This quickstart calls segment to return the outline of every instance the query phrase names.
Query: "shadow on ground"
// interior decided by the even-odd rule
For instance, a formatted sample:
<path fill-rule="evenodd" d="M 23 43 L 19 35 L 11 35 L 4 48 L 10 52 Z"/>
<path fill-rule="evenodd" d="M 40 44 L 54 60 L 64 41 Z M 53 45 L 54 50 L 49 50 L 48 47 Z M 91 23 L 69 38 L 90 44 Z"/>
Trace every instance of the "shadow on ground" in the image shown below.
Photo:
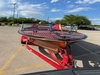
<path fill-rule="evenodd" d="M 72 47 L 73 58 L 76 60 L 82 61 L 83 66 L 84 68 L 95 67 L 100 67 L 100 46 L 95 44 L 89 43 L 90 42 L 80 41 L 82 42 L 78 42 L 71 45 Z"/>
<path fill-rule="evenodd" d="M 96 67 L 100 67 L 100 46 L 95 44 L 90 43 L 85 41 L 80 41 L 82 42 L 78 42 L 71 45 L 72 49 L 73 59 L 77 60 L 82 62 L 83 66 L 83 68 Z M 43 49 L 45 48 L 39 47 L 39 51 L 48 57 L 51 58 L 51 57 L 48 52 L 47 52 Z"/>
<path fill-rule="evenodd" d="M 31 73 L 27 74 L 22 74 L 25 75 L 57 75 L 55 74 L 60 75 L 64 74 L 62 75 L 64 75 L 68 73 L 70 75 L 75 75 L 71 73 L 73 73 L 73 71 L 76 71 L 74 72 L 78 74 L 76 75 L 88 75 L 86 74 L 91 75 L 100 75 L 100 46 L 98 45 L 83 41 L 79 42 L 78 42 L 71 45 L 72 47 L 73 59 L 82 61 L 83 67 L 84 68 L 67 69 L 58 71 L 57 70 L 44 72 Z M 39 51 L 45 55 L 49 57 L 51 56 L 43 49 L 45 48 L 39 47 Z M 70 70 L 74 70 L 71 72 L 68 70 Z M 79 69 L 79 71 L 77 70 Z"/>

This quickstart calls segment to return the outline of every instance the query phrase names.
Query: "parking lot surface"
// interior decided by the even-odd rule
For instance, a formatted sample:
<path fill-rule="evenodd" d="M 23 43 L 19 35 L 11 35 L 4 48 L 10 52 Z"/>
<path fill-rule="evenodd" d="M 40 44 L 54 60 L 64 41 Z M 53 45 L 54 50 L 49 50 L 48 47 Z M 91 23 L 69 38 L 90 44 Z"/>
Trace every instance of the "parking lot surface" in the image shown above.
<path fill-rule="evenodd" d="M 40 72 L 42 71 L 55 70 L 55 68 L 50 65 L 35 55 L 30 52 L 26 49 L 25 45 L 23 45 L 20 43 L 20 39 L 21 35 L 18 34 L 18 31 L 19 27 L 0 26 L 0 75 L 16 75 L 30 73 Z M 99 61 L 100 57 L 100 31 L 81 30 L 78 30 L 78 32 L 86 34 L 89 37 L 84 41 L 78 42 L 71 45 L 72 46 L 73 58 L 74 59 L 77 61 L 77 67 L 82 67 L 86 68 L 93 67 L 100 67 L 100 59 Z M 42 48 L 36 47 L 34 45 L 34 49 L 37 50 L 41 49 Z"/>

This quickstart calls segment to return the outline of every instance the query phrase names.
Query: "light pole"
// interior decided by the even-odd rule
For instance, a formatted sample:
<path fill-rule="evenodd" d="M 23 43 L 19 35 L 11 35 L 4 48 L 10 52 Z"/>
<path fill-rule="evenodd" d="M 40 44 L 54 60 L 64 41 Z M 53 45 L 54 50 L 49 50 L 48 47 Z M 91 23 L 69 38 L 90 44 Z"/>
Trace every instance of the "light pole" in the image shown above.
<path fill-rule="evenodd" d="M 13 23 L 14 23 L 15 11 L 15 7 L 16 3 L 12 4 L 14 5 L 13 16 Z"/>
<path fill-rule="evenodd" d="M 17 13 L 17 19 L 18 17 L 18 11 Z"/>
<path fill-rule="evenodd" d="M 48 15 L 47 22 L 49 22 L 49 17 Z"/>

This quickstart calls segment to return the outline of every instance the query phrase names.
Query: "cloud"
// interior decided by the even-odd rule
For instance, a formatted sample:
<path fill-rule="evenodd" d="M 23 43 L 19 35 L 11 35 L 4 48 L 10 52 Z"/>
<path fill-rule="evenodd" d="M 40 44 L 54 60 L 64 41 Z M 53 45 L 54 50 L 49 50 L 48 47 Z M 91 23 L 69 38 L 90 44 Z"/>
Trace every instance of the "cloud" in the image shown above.
<path fill-rule="evenodd" d="M 75 5 L 69 5 L 66 7 L 71 8 L 75 7 Z"/>
<path fill-rule="evenodd" d="M 13 16 L 12 11 L 8 10 L 10 11 L 3 10 L 5 11 L 0 12 L 0 17 L 8 17 L 8 15 Z"/>
<path fill-rule="evenodd" d="M 86 7 L 78 7 L 80 8 L 76 8 L 68 11 L 69 12 L 75 12 L 86 11 L 92 8 Z"/>
<path fill-rule="evenodd" d="M 24 4 L 20 3 L 18 6 L 17 10 L 22 11 L 22 10 L 31 11 L 40 11 L 42 9 L 42 5 L 40 4 L 35 4 L 23 3 Z"/>
<path fill-rule="evenodd" d="M 52 10 L 51 8 L 51 12 L 58 12 L 62 10 L 53 8 Z"/>
<path fill-rule="evenodd" d="M 68 1 L 67 2 L 67 3 L 71 3 L 71 0 L 70 0 Z"/>
<path fill-rule="evenodd" d="M 45 8 L 46 7 L 42 4 L 35 4 L 23 3 L 24 4 L 20 3 L 17 9 L 22 16 L 29 17 L 33 17 L 42 16 L 44 14 L 42 12 Z M 26 8 L 27 8 L 27 9 L 26 10 Z"/>
<path fill-rule="evenodd" d="M 63 18 L 50 18 L 51 21 L 61 20 Z"/>
<path fill-rule="evenodd" d="M 100 21 L 92 21 L 92 24 L 95 25 L 100 25 Z"/>
<path fill-rule="evenodd" d="M 11 3 L 16 3 L 20 0 L 7 0 Z"/>
<path fill-rule="evenodd" d="M 0 1 L 0 9 L 4 6 L 5 2 L 1 0 Z"/>
<path fill-rule="evenodd" d="M 78 0 L 74 3 L 83 4 L 89 3 L 87 4 L 93 4 L 97 2 L 100 2 L 100 0 Z"/>
<path fill-rule="evenodd" d="M 51 3 L 58 2 L 60 0 L 51 0 Z"/>
<path fill-rule="evenodd" d="M 66 3 L 64 4 L 68 3 L 71 3 L 71 0 L 61 0 L 61 3 Z"/>
<path fill-rule="evenodd" d="M 12 5 L 10 4 L 8 0 L 0 0 L 0 17 L 4 17 L 12 14 L 11 11 L 12 11 L 11 8 L 12 10 Z"/>
<path fill-rule="evenodd" d="M 24 11 L 20 11 L 20 14 L 25 17 L 35 17 L 33 18 L 39 17 L 45 15 L 43 13 L 36 11 L 37 12 L 23 10 Z"/>
<path fill-rule="evenodd" d="M 89 18 L 90 21 L 91 19 L 92 24 L 96 25 L 100 25 L 100 18 Z"/>
<path fill-rule="evenodd" d="M 100 18 L 90 18 L 90 20 L 95 21 L 100 21 Z"/>
<path fill-rule="evenodd" d="M 45 3 L 37 4 L 35 4 L 27 2 L 22 2 L 22 0 L 0 0 L 0 17 L 3 16 L 1 17 L 5 16 L 10 17 L 8 16 L 13 16 L 14 6 L 13 4 L 16 3 L 15 8 L 15 17 L 17 15 L 16 12 L 18 12 L 18 16 L 19 15 L 23 17 L 34 17 L 35 18 L 40 16 L 40 17 L 44 15 L 43 13 L 44 9 L 48 8 Z"/>

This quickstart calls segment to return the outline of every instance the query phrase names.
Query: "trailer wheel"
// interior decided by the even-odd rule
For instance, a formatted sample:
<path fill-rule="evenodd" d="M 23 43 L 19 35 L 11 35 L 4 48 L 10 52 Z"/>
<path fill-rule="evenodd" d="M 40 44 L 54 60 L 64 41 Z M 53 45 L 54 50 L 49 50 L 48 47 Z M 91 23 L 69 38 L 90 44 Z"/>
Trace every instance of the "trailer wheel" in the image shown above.
<path fill-rule="evenodd" d="M 21 44 L 26 44 L 26 42 L 21 41 Z"/>

